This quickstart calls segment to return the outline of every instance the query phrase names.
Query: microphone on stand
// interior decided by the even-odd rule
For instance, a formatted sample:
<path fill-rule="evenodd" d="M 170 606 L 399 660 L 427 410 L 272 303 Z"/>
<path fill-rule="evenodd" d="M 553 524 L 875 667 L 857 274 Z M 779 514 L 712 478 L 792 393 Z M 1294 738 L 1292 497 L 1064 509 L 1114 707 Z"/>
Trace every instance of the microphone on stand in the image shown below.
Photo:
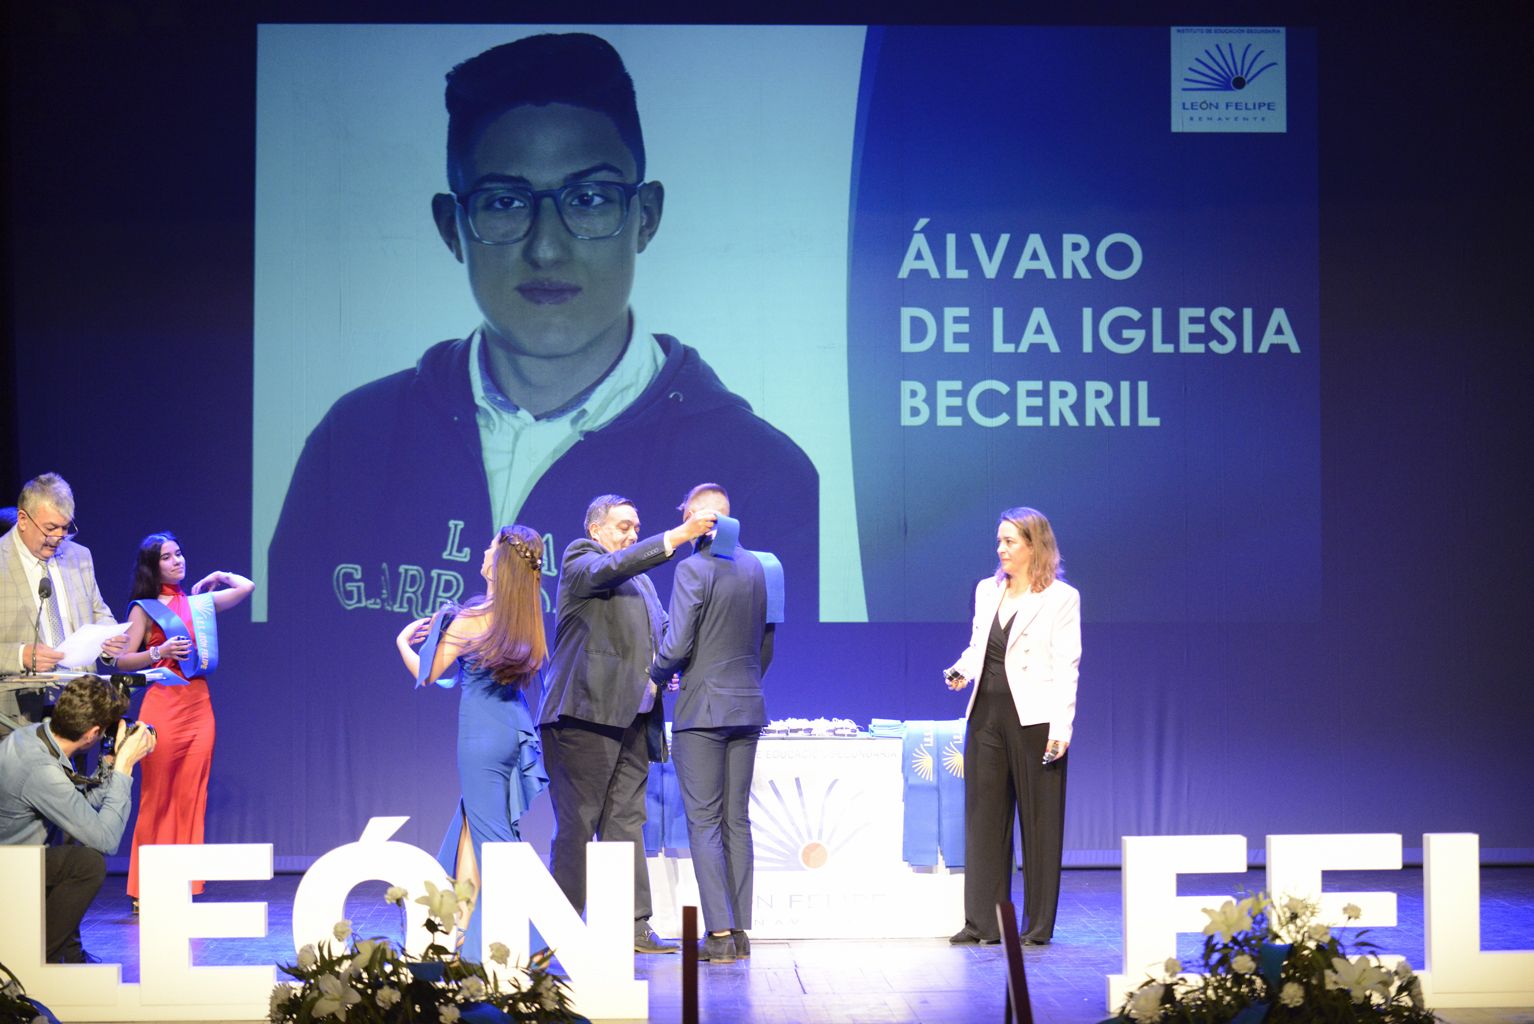
<path fill-rule="evenodd" d="M 39 605 L 34 625 L 34 636 L 31 663 L 26 669 L 27 674 L 36 674 L 36 647 L 40 639 L 40 624 L 45 602 L 53 597 L 53 588 L 50 577 L 45 573 L 39 582 L 38 587 Z"/>

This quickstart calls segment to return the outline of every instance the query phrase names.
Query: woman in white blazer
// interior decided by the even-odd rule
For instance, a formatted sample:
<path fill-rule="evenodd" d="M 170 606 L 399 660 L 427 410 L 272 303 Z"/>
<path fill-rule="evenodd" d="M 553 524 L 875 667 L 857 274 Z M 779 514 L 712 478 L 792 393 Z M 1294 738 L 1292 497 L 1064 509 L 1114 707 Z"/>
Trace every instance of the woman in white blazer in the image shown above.
<path fill-rule="evenodd" d="M 1023 943 L 1040 946 L 1051 941 L 1057 908 L 1062 853 L 1067 752 L 1072 735 L 1081 647 L 1079 593 L 1062 579 L 1062 562 L 1051 526 L 1043 514 L 1022 506 L 1002 513 L 997 528 L 998 571 L 977 585 L 969 646 L 944 676 L 950 689 L 961 690 L 978 679 L 969 699 L 964 757 L 965 795 L 965 927 L 949 940 L 955 944 L 1000 942 L 996 903 L 1010 898 L 1014 808 L 1021 829 L 1024 863 Z"/>

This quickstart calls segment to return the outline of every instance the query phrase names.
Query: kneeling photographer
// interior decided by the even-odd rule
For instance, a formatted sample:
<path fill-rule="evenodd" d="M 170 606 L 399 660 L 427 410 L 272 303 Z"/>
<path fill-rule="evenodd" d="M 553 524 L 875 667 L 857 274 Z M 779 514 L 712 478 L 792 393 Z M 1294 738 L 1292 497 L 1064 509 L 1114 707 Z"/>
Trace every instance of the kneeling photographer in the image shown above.
<path fill-rule="evenodd" d="M 79 937 L 79 925 L 105 879 L 105 854 L 116 853 L 132 807 L 132 771 L 135 764 L 155 748 L 153 729 L 141 724 L 129 729 L 122 717 L 128 706 L 127 696 L 105 678 L 83 675 L 64 686 L 51 717 L 39 724 L 12 732 L 0 741 L 0 845 L 45 845 L 46 960 L 55 963 L 88 962 Z M 91 777 L 76 773 L 70 759 L 95 745 L 104 737 L 115 737 L 115 760 Z"/>

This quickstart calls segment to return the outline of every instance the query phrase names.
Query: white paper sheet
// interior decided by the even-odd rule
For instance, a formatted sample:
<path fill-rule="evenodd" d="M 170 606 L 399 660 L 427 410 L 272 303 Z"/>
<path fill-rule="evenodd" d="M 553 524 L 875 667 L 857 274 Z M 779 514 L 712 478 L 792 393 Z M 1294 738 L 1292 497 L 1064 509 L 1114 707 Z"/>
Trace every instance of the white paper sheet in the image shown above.
<path fill-rule="evenodd" d="M 83 669 L 92 667 L 100 655 L 104 643 L 112 637 L 127 632 L 129 623 L 93 623 L 82 626 L 66 637 L 57 649 L 64 655 L 59 665 L 64 668 Z"/>

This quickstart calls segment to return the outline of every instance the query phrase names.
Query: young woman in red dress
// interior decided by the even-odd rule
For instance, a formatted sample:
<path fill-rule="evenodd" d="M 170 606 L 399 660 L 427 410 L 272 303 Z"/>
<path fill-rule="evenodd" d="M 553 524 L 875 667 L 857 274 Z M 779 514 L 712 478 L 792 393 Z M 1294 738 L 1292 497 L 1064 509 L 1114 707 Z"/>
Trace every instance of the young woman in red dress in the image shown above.
<path fill-rule="evenodd" d="M 154 533 L 142 541 L 135 564 L 127 655 L 118 658 L 119 667 L 133 672 L 151 667 L 168 669 L 175 681 L 150 684 L 139 711 L 139 719 L 156 727 L 156 756 L 144 759 L 142 791 L 133 839 L 127 888 L 137 910 L 139 891 L 139 853 L 141 845 L 202 844 L 209 777 L 215 736 L 215 723 L 207 679 L 217 666 L 218 654 L 216 615 L 248 598 L 254 586 L 251 580 L 230 572 L 214 572 L 198 581 L 188 593 L 182 589 L 187 567 L 179 543 L 170 533 Z M 204 885 L 198 880 L 192 890 L 200 894 Z"/>

